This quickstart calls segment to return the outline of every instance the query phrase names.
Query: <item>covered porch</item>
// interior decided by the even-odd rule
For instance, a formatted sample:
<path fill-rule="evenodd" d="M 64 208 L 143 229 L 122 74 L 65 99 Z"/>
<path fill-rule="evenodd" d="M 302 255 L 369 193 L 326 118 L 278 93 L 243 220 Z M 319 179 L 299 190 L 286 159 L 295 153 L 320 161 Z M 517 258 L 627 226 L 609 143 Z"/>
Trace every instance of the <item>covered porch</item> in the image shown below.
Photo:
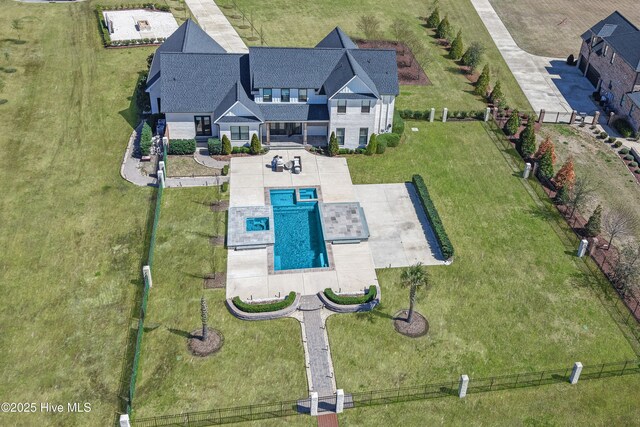
<path fill-rule="evenodd" d="M 304 146 L 310 145 L 315 146 L 325 146 L 328 142 L 328 136 L 329 122 L 294 122 L 266 121 L 262 127 L 262 143 L 267 146 L 275 144 L 298 144 Z"/>

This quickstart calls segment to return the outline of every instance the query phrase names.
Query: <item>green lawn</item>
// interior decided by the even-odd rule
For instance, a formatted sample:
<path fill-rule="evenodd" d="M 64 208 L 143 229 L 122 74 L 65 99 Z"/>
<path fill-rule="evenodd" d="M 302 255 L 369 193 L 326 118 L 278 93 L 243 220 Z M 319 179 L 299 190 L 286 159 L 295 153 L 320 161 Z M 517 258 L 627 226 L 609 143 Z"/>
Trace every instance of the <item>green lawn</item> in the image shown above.
<path fill-rule="evenodd" d="M 382 309 L 373 314 L 332 316 L 328 327 L 338 385 L 348 391 L 379 389 L 452 379 L 463 373 L 478 376 L 573 366 L 573 362 L 593 363 L 635 358 L 633 350 L 577 267 L 572 248 L 565 247 L 549 225 L 547 217 L 535 204 L 479 123 L 449 124 L 430 124 L 408 122 L 407 127 L 418 126 L 421 132 L 409 134 L 405 144 L 377 157 L 355 156 L 348 158 L 354 183 L 404 182 L 415 172 L 423 175 L 456 250 L 455 262 L 450 266 L 429 268 L 433 287 L 420 295 L 417 309 L 429 319 L 431 328 L 427 337 L 413 341 L 394 332 L 390 316 L 408 305 L 408 291 L 399 286 L 399 269 L 378 270 L 383 297 Z"/>
<path fill-rule="evenodd" d="M 259 0 L 235 0 L 239 7 L 248 15 L 252 15 L 256 26 L 263 29 L 266 44 L 270 46 L 315 46 L 329 31 L 338 26 L 355 38 L 363 36 L 357 28 L 357 19 L 364 14 L 373 14 L 379 19 L 386 38 L 392 38 L 388 28 L 395 18 L 402 18 L 414 32 L 422 37 L 427 46 L 427 56 L 422 65 L 433 85 L 425 87 L 413 86 L 403 86 L 396 105 L 399 109 L 427 109 L 433 107 L 440 109 L 447 107 L 451 110 L 478 110 L 484 108 L 484 103 L 472 93 L 473 88 L 464 75 L 460 73 L 455 63 L 446 57 L 447 52 L 436 44 L 430 31 L 422 27 L 420 18 L 429 15 L 432 9 L 431 2 L 416 0 L 400 0 L 391 2 L 380 0 L 366 0 L 355 2 L 348 2 L 336 0 L 303 0 L 292 2 L 288 0 L 272 0 L 267 2 Z M 532 109 L 469 0 L 451 0 L 439 3 L 441 15 L 448 14 L 451 24 L 458 29 L 463 29 L 463 35 L 467 44 L 477 40 L 486 47 L 485 59 L 491 66 L 495 78 L 501 79 L 509 105 L 524 110 Z M 238 28 L 242 23 L 242 19 L 229 19 L 243 36 L 247 31 Z M 238 15 L 236 10 L 221 8 L 228 17 Z M 258 42 L 246 42 L 251 45 L 260 44 Z M 222 1 L 222 6 L 231 3 Z"/>
<path fill-rule="evenodd" d="M 168 189 L 164 194 L 154 262 L 153 285 L 150 294 L 140 368 L 134 404 L 135 416 L 142 417 L 295 399 L 306 396 L 307 387 L 300 327 L 295 319 L 286 319 L 264 322 L 251 322 L 238 320 L 229 313 L 224 304 L 225 289 L 203 290 L 203 278 L 206 273 L 226 270 L 226 250 L 222 247 L 215 248 L 208 242 L 212 235 L 225 233 L 225 212 L 214 214 L 208 206 L 216 199 L 216 190 L 209 188 L 190 189 Z M 225 341 L 220 352 L 207 358 L 194 357 L 187 351 L 185 335 L 200 326 L 200 298 L 204 295 L 208 302 L 210 326 L 222 331 Z"/>
<path fill-rule="evenodd" d="M 0 305 L 0 400 L 10 402 L 88 402 L 93 405 L 90 414 L 14 414 L 1 416 L 3 425 L 106 425 L 119 407 L 119 381 L 135 290 L 140 286 L 140 270 L 151 189 L 134 187 L 119 176 L 120 163 L 136 118 L 130 102 L 138 73 L 146 67 L 147 48 L 112 50 L 102 49 L 91 2 L 72 4 L 26 4 L 8 0 L 0 0 L 0 65 L 18 69 L 13 75 L 0 73 L 5 84 L 0 96 L 9 102 L 0 106 L 0 179 L 4 187 L 0 203 L 0 281 L 3 293 Z M 23 28 L 18 32 L 11 27 L 16 18 Z"/>

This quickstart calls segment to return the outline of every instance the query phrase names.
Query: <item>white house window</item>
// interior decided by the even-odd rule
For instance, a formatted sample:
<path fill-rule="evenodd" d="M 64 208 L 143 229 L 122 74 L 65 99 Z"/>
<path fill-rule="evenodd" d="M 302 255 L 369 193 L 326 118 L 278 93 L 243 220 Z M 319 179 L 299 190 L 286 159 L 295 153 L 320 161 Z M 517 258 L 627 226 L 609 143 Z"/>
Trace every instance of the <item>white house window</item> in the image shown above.
<path fill-rule="evenodd" d="M 371 101 L 369 100 L 363 100 L 361 106 L 361 113 L 370 113 L 371 105 Z"/>
<path fill-rule="evenodd" d="M 298 92 L 298 101 L 301 102 L 307 102 L 308 99 L 307 94 L 307 89 L 299 89 Z"/>
<path fill-rule="evenodd" d="M 231 140 L 249 140 L 249 127 L 247 126 L 231 126 Z"/>
<path fill-rule="evenodd" d="M 285 88 L 281 89 L 281 102 L 290 102 L 290 89 L 288 88 Z"/>
<path fill-rule="evenodd" d="M 368 136 L 368 128 L 360 128 L 359 135 L 359 145 L 361 145 L 362 146 L 367 144 Z"/>
<path fill-rule="evenodd" d="M 605 45 L 603 51 L 603 56 L 607 57 L 606 56 L 608 51 L 608 47 L 609 46 Z"/>
<path fill-rule="evenodd" d="M 612 65 L 616 56 L 616 53 L 614 52 L 613 51 L 612 56 L 610 62 Z"/>
<path fill-rule="evenodd" d="M 619 105 L 622 106 L 624 102 L 626 95 L 627 94 L 623 94 L 621 98 L 620 103 Z"/>
<path fill-rule="evenodd" d="M 337 107 L 337 112 L 340 114 L 345 114 L 346 112 L 347 101 L 345 100 L 338 100 Z"/>
<path fill-rule="evenodd" d="M 338 145 L 344 145 L 345 137 L 345 128 L 337 128 L 336 131 L 336 136 L 338 143 Z"/>
<path fill-rule="evenodd" d="M 272 102 L 272 89 L 268 88 L 270 89 L 263 89 L 263 102 Z"/>
<path fill-rule="evenodd" d="M 195 128 L 196 132 L 196 136 L 211 136 L 211 120 L 210 116 L 194 116 Z"/>

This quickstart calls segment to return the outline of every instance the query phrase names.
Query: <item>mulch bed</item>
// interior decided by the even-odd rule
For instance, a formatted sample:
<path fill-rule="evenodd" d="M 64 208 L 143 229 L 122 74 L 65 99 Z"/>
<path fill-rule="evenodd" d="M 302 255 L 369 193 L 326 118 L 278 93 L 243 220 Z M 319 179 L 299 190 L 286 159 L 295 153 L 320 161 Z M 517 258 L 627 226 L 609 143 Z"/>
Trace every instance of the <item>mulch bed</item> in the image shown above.
<path fill-rule="evenodd" d="M 220 201 L 211 203 L 210 208 L 213 212 L 219 212 L 228 210 L 229 205 L 229 201 L 227 200 L 222 200 Z"/>
<path fill-rule="evenodd" d="M 203 285 L 205 289 L 221 289 L 225 288 L 226 282 L 226 272 L 218 272 L 214 273 L 206 274 L 204 278 L 204 283 Z"/>
<path fill-rule="evenodd" d="M 401 334 L 413 338 L 417 338 L 426 335 L 429 330 L 429 324 L 426 318 L 418 312 L 414 311 L 413 318 L 411 323 L 406 322 L 408 310 L 402 310 L 394 315 L 393 321 L 395 330 Z"/>
<path fill-rule="evenodd" d="M 208 356 L 217 352 L 222 348 L 224 341 L 222 334 L 216 330 L 211 328 L 207 329 L 208 333 L 206 342 L 202 340 L 202 328 L 192 331 L 187 346 L 189 351 L 195 356 L 204 357 Z"/>
<path fill-rule="evenodd" d="M 364 49 L 391 49 L 396 51 L 396 58 L 398 69 L 399 84 L 403 85 L 430 85 L 432 84 L 421 66 L 414 56 L 412 52 L 405 43 L 385 40 L 355 40 L 358 47 Z"/>

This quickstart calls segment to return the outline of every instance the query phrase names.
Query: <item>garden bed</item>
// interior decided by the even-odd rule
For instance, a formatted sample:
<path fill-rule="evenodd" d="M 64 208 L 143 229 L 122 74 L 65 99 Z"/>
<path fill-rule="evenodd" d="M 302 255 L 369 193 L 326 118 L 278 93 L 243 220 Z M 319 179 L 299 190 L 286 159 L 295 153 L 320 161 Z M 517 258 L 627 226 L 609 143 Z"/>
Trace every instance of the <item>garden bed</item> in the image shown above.
<path fill-rule="evenodd" d="M 391 49 L 396 51 L 396 59 L 398 67 L 398 74 L 400 85 L 430 85 L 432 84 L 422 67 L 414 56 L 410 48 L 405 44 L 401 42 L 382 40 L 356 40 L 358 47 L 364 49 Z"/>

